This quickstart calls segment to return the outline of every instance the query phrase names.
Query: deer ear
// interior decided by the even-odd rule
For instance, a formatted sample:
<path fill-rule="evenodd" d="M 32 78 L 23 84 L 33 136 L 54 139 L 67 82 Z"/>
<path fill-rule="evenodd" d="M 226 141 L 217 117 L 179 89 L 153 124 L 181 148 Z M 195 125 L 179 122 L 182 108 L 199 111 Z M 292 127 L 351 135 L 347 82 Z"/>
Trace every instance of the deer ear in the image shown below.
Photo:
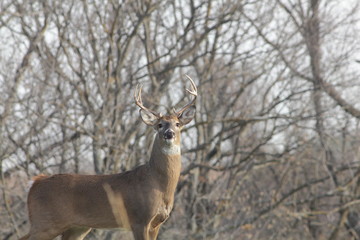
<path fill-rule="evenodd" d="M 150 112 L 146 111 L 142 109 L 141 108 L 140 113 L 141 117 L 144 123 L 150 126 L 155 126 L 153 125 L 157 124 L 158 120 L 159 120 L 159 116 L 157 116 L 154 114 Z"/>
<path fill-rule="evenodd" d="M 195 115 L 196 109 L 196 107 L 194 106 L 192 106 L 188 108 L 178 115 L 178 118 L 181 124 L 184 125 L 189 124 L 187 123 L 191 122 Z"/>

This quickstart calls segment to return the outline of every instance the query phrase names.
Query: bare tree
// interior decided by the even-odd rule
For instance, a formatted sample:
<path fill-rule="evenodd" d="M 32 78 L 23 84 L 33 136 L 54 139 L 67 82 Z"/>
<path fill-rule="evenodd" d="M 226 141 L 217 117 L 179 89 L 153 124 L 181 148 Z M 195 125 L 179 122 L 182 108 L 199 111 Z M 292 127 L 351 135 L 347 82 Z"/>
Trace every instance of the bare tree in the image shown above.
<path fill-rule="evenodd" d="M 14 239 L 26 232 L 28 225 L 25 206 L 26 182 L 39 173 L 115 173 L 127 170 L 144 162 L 152 140 L 150 130 L 140 127 L 136 106 L 132 102 L 131 92 L 138 83 L 143 83 L 146 91 L 154 94 L 144 96 L 144 101 L 164 113 L 172 106 L 182 106 L 186 97 L 179 89 L 183 89 L 184 81 L 178 77 L 189 73 L 200 87 L 195 122 L 184 129 L 183 167 L 172 216 L 159 233 L 159 239 L 358 239 L 359 147 L 359 38 L 359 5 L 356 1 L 284 0 L 262 1 L 165 1 L 27 1 L 17 0 L 0 2 L 0 103 L 0 134 L 1 205 L 0 210 L 1 238 Z M 87 238 L 99 239 L 126 238 L 126 233 L 115 231 L 92 231 Z"/>

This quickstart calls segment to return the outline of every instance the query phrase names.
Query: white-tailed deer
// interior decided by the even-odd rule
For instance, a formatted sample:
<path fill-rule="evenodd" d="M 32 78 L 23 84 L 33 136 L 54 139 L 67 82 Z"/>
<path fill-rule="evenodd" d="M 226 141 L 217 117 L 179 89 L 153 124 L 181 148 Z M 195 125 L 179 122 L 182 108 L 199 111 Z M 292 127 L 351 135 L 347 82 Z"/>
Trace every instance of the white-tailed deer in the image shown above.
<path fill-rule="evenodd" d="M 42 175 L 35 178 L 28 195 L 28 208 L 31 227 L 29 233 L 21 239 L 39 240 L 52 239 L 61 234 L 63 239 L 83 239 L 92 228 L 127 228 L 132 230 L 135 240 L 141 240 L 156 239 L 161 225 L 168 217 L 173 207 L 174 195 L 179 178 L 181 167 L 180 134 L 182 127 L 187 124 L 193 119 L 195 112 L 195 102 L 197 95 L 197 89 L 191 78 L 187 76 L 191 83 L 191 90 L 186 89 L 194 98 L 180 110 L 169 115 L 164 116 L 144 106 L 141 99 L 141 86 L 136 88 L 134 96 L 136 104 L 140 107 L 140 114 L 144 123 L 155 128 L 157 132 L 153 145 L 150 159 L 147 163 L 127 172 L 110 175 L 91 175 L 59 174 L 51 176 Z"/>

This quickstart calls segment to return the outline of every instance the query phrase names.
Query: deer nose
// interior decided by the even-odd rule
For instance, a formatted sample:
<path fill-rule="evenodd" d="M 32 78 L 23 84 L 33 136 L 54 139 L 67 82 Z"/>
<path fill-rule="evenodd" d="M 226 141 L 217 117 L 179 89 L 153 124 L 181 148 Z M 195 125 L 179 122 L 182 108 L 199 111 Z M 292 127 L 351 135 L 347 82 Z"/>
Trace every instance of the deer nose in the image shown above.
<path fill-rule="evenodd" d="M 175 136 L 175 132 L 173 130 L 169 129 L 165 131 L 164 134 L 164 138 L 167 139 L 173 139 Z"/>

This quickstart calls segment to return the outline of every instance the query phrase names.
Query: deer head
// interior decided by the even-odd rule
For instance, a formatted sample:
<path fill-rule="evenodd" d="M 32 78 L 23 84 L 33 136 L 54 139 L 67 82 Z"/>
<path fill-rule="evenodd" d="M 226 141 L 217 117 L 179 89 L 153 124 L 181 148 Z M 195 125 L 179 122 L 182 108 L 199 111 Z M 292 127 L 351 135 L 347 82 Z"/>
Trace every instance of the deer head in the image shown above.
<path fill-rule="evenodd" d="M 191 86 L 191 90 L 186 89 L 194 98 L 187 104 L 177 111 L 174 110 L 172 114 L 166 115 L 164 116 L 160 113 L 145 107 L 143 104 L 141 96 L 142 87 L 138 85 L 135 91 L 134 96 L 136 104 L 140 107 L 140 114 L 142 119 L 144 123 L 150 126 L 154 127 L 158 134 L 159 141 L 164 145 L 170 146 L 175 145 L 180 146 L 180 133 L 183 126 L 189 123 L 193 118 L 195 114 L 195 103 L 197 96 L 197 89 L 195 84 L 193 80 L 187 75 L 185 76 L 190 80 Z"/>

